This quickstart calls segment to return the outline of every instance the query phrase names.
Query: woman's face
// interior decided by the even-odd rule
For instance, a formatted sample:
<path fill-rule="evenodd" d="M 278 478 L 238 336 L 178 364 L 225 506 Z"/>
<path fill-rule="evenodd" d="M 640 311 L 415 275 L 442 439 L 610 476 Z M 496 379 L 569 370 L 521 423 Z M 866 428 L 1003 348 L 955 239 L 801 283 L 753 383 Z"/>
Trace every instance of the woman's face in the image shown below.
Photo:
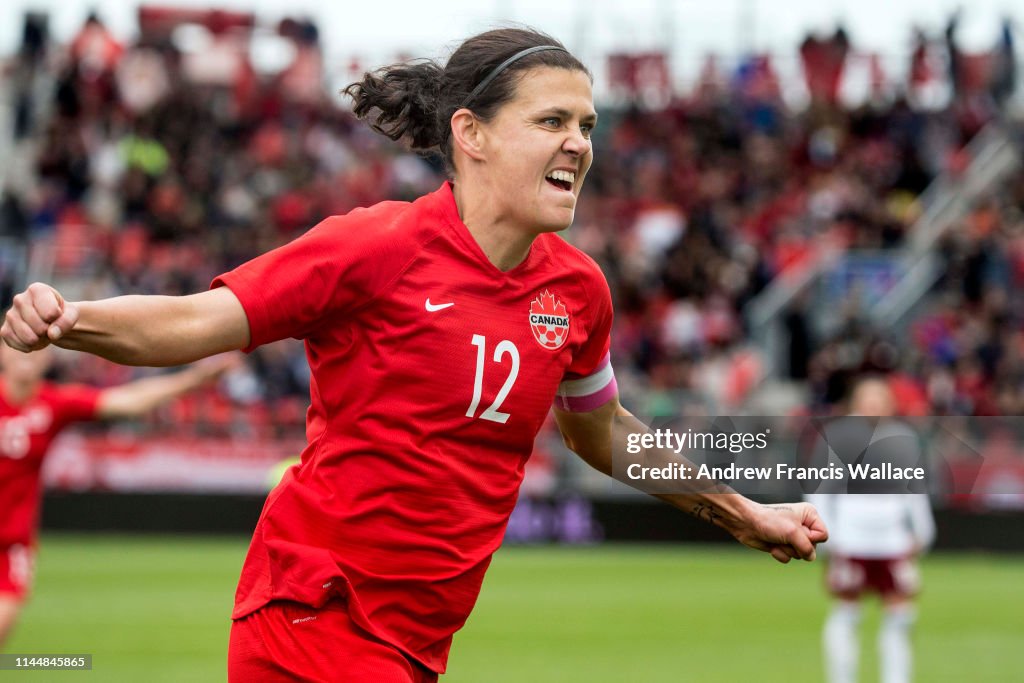
<path fill-rule="evenodd" d="M 494 118 L 483 124 L 487 174 L 493 199 L 503 218 L 532 232 L 562 231 L 572 223 L 576 204 L 585 176 L 592 163 L 591 132 L 597 120 L 589 77 L 581 71 L 550 67 L 538 67 L 521 73 L 514 98 L 502 106 Z"/>

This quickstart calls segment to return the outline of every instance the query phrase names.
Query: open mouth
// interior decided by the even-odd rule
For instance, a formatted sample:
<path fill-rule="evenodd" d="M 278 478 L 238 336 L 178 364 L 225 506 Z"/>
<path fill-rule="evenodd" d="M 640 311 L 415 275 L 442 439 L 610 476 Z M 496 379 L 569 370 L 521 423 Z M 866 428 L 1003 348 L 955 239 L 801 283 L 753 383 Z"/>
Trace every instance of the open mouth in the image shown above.
<path fill-rule="evenodd" d="M 545 179 L 548 183 L 561 190 L 566 191 L 571 191 L 575 181 L 575 173 L 569 171 L 557 170 L 548 173 Z"/>

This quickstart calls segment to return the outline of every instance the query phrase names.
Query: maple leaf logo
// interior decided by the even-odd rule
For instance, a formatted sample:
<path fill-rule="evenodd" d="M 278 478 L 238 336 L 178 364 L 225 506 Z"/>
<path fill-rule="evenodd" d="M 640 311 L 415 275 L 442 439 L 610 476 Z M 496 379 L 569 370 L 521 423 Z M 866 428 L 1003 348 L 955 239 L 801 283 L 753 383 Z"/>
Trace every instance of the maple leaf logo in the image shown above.
<path fill-rule="evenodd" d="M 561 347 L 568 338 L 569 328 L 569 317 L 565 305 L 546 289 L 530 304 L 529 323 L 536 341 L 543 347 L 550 350 L 555 350 Z"/>

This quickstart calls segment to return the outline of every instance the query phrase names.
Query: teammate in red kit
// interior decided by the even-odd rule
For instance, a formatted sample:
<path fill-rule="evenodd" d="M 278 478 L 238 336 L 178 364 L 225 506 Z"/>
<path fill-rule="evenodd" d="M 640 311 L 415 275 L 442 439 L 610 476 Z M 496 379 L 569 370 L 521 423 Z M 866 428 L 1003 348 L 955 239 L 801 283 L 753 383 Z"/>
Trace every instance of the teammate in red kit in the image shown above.
<path fill-rule="evenodd" d="M 629 415 L 619 404 L 609 353 L 612 308 L 608 286 L 596 263 L 553 233 L 569 227 L 583 180 L 592 162 L 591 133 L 596 123 L 590 73 L 554 39 L 531 30 L 501 29 L 467 39 L 443 66 L 427 61 L 389 66 L 348 87 L 357 114 L 382 133 L 444 156 L 451 180 L 413 203 L 387 202 L 326 220 L 293 242 L 217 278 L 211 291 L 182 298 L 128 297 L 69 305 L 49 286 L 36 284 L 20 295 L 2 330 L 6 342 L 26 352 L 53 343 L 133 364 L 173 364 L 291 336 L 304 339 L 312 372 L 307 449 L 267 500 L 243 568 L 236 598 L 229 656 L 231 681 L 294 679 L 388 682 L 434 681 L 445 669 L 451 638 L 471 612 L 493 552 L 501 542 L 536 435 L 551 407 L 568 445 L 591 465 L 610 473 L 613 417 Z M 738 495 L 667 495 L 674 505 L 721 525 L 746 544 L 769 552 L 781 561 L 810 558 L 827 533 L 811 505 L 761 506 Z"/>
<path fill-rule="evenodd" d="M 215 378 L 227 367 L 228 362 L 205 363 L 175 374 L 148 378 L 105 389 L 82 386 L 60 386 L 42 380 L 50 364 L 50 350 L 25 355 L 3 345 L 0 349 L 0 511 L 0 651 L 12 628 L 31 585 L 41 488 L 40 475 L 45 454 L 53 440 L 64 427 L 77 421 L 139 417 L 160 404 Z"/>

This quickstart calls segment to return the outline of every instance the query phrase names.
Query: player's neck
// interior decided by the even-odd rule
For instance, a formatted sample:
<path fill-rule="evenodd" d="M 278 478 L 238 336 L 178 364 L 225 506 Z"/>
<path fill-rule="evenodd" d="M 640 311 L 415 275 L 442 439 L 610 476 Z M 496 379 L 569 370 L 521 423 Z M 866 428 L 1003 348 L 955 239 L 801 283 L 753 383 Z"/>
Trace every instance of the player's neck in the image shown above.
<path fill-rule="evenodd" d="M 506 272 L 516 267 L 526 259 L 535 236 L 531 235 L 525 235 L 501 224 L 491 224 L 484 227 L 474 227 L 478 223 L 470 222 L 465 225 L 485 255 L 492 264 L 501 271 Z"/>
<path fill-rule="evenodd" d="M 536 235 L 504 220 L 494 210 L 494 203 L 486 201 L 481 197 L 470 196 L 465 188 L 468 183 L 454 186 L 454 193 L 460 217 L 477 244 L 491 263 L 501 271 L 506 272 L 516 267 L 526 259 Z"/>
<path fill-rule="evenodd" d="M 0 391 L 2 391 L 4 400 L 10 405 L 17 406 L 25 404 L 34 397 L 38 390 L 39 386 L 39 382 L 27 382 L 19 381 L 6 377 L 0 378 Z"/>

